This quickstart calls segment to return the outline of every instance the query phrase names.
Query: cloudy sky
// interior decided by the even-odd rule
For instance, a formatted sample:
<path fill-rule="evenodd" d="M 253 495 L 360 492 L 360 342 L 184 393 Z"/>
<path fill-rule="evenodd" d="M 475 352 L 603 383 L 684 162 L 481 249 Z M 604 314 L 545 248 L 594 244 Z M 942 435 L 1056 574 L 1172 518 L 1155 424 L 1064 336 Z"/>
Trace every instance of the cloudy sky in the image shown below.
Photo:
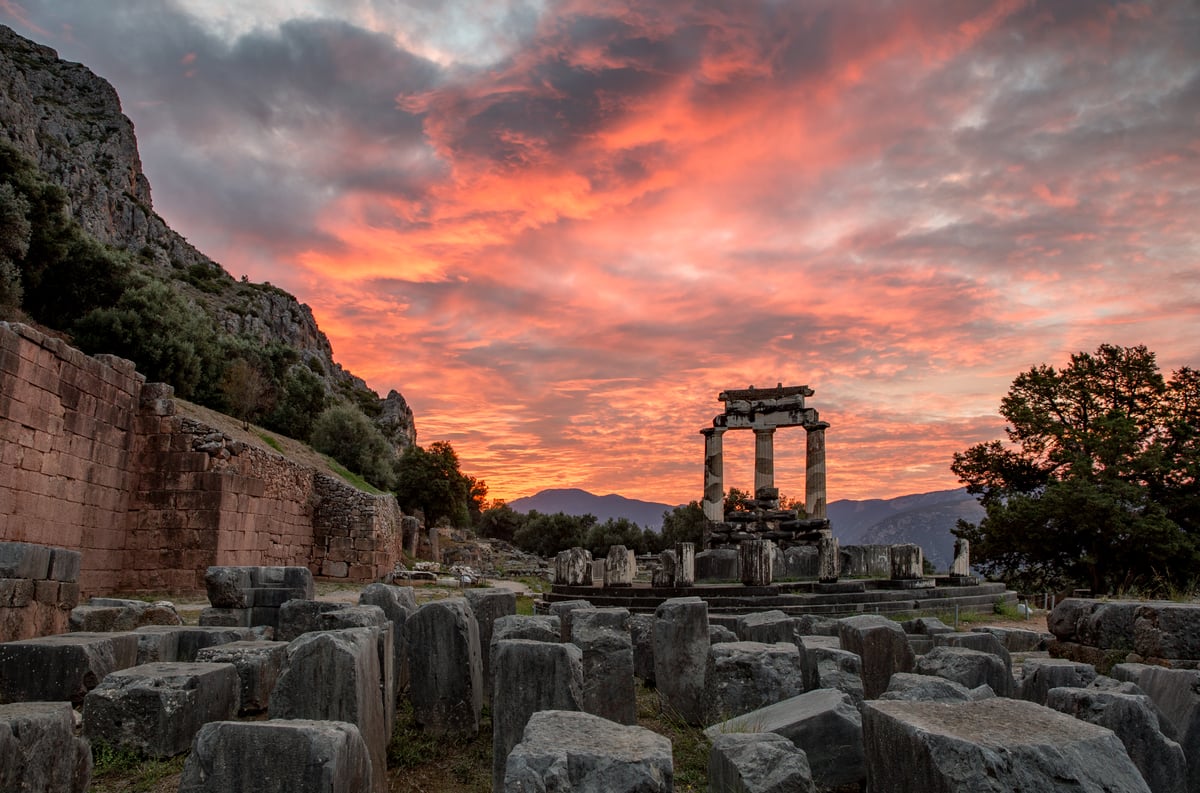
<path fill-rule="evenodd" d="M 158 213 L 233 274 L 280 285 L 311 305 L 339 360 L 381 393 L 398 388 L 415 409 L 421 441 L 452 441 L 468 470 L 506 499 L 565 485 L 678 504 L 702 496 L 702 428 L 719 412 L 718 391 L 737 386 L 805 383 L 817 392 L 808 402 L 828 421 L 829 499 L 885 497 L 957 486 L 948 466 L 953 452 L 1002 434 L 998 403 L 1017 372 L 1107 343 L 1150 346 L 1165 370 L 1200 363 L 1200 11 L 1196 2 L 780 0 L 255 0 L 0 0 L 0 20 L 113 82 L 134 122 Z M 803 495 L 803 431 L 777 434 L 777 482 L 786 495 Z M 748 433 L 726 435 L 726 482 L 750 488 L 754 440 Z"/>

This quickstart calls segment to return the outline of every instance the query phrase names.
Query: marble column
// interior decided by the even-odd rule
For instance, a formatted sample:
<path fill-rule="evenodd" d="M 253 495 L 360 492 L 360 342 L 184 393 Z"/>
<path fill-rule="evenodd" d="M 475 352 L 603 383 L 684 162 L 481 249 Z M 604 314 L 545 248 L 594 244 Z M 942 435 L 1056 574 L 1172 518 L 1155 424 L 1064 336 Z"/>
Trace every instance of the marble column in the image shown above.
<path fill-rule="evenodd" d="M 956 538 L 954 546 L 954 556 L 950 570 L 950 575 L 956 577 L 967 577 L 971 575 L 970 566 L 970 545 L 968 540 L 960 538 Z"/>
<path fill-rule="evenodd" d="M 774 488 L 774 450 L 773 437 L 775 433 L 775 428 L 764 429 L 756 428 L 753 430 L 755 438 L 755 475 L 753 496 L 757 498 L 760 491 L 764 488 Z"/>
<path fill-rule="evenodd" d="M 825 430 L 830 426 L 826 421 L 805 428 L 807 432 L 806 457 L 806 510 L 809 518 L 827 519 L 825 443 Z"/>
<path fill-rule="evenodd" d="M 727 428 L 713 427 L 701 430 L 701 434 L 705 437 L 705 471 L 703 507 L 705 516 L 709 521 L 719 523 L 724 521 L 723 455 L 723 435 Z"/>

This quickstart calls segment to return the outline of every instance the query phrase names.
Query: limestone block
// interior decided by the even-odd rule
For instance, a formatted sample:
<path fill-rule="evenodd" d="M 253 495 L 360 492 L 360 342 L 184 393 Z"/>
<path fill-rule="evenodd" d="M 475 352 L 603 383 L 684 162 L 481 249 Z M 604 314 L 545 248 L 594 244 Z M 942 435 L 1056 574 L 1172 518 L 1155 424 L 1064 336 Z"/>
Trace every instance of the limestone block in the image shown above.
<path fill-rule="evenodd" d="M 748 586 L 763 586 L 771 584 L 773 580 L 773 561 L 776 549 L 775 544 L 769 540 L 747 540 L 740 543 L 738 547 L 738 558 L 741 582 Z"/>
<path fill-rule="evenodd" d="M 659 567 L 654 572 L 652 578 L 652 586 L 658 588 L 673 588 L 676 583 L 678 562 L 676 552 L 671 548 L 660 553 L 658 557 Z"/>
<path fill-rule="evenodd" d="M 219 721 L 204 725 L 197 734 L 182 774 L 178 793 L 226 793 L 237 790 L 241 793 L 358 793 L 373 789 L 371 758 L 360 732 L 354 724 L 340 721 L 296 719 L 249 722 Z"/>
<path fill-rule="evenodd" d="M 988 633 L 996 637 L 1000 643 L 1009 653 L 1020 652 L 1020 653 L 1042 651 L 1046 649 L 1048 640 L 1054 639 L 1052 635 L 1031 630 L 988 626 L 971 628 L 971 633 Z"/>
<path fill-rule="evenodd" d="M 204 580 L 209 601 L 214 608 L 231 609 L 244 609 L 253 606 L 249 596 L 249 591 L 253 586 L 249 567 L 219 566 L 209 566 L 206 571 Z"/>
<path fill-rule="evenodd" d="M 1153 793 L 1184 793 L 1187 789 L 1187 762 L 1180 744 L 1162 734 L 1156 709 L 1148 696 L 1090 689 L 1068 688 L 1053 688 L 1048 693 L 1047 706 L 1053 709 L 1090 723 L 1112 730 L 1124 745 L 1131 759 Z"/>
<path fill-rule="evenodd" d="M 0 578 L 0 608 L 24 608 L 34 601 L 35 587 L 35 581 L 27 579 Z"/>
<path fill-rule="evenodd" d="M 77 582 L 81 568 L 82 554 L 78 551 L 60 548 L 51 548 L 51 556 L 49 573 L 48 577 L 55 581 L 72 583 Z"/>
<path fill-rule="evenodd" d="M 1011 653 L 1004 646 L 1000 638 L 990 632 L 975 632 L 963 633 L 937 633 L 933 637 L 935 647 L 947 646 L 964 648 L 993 654 L 1002 660 L 1007 671 L 1011 676 L 1012 670 Z"/>
<path fill-rule="evenodd" d="M 570 640 L 571 622 L 571 614 L 574 610 L 594 608 L 588 600 L 569 600 L 565 601 L 550 602 L 549 607 L 551 615 L 560 618 L 560 641 L 566 642 Z"/>
<path fill-rule="evenodd" d="M 1003 698 L 958 703 L 886 701 L 867 702 L 863 714 L 868 789 L 901 793 L 935 791 L 950 793 L 976 793 L 980 791 L 1036 791 L 1048 793 L 1145 793 L 1149 790 L 1113 732 L 1069 717 L 1036 704 Z"/>
<path fill-rule="evenodd" d="M 923 554 L 920 546 L 913 544 L 899 544 L 890 546 L 889 552 L 890 556 L 891 576 L 892 580 L 909 580 L 924 578 L 923 565 Z"/>
<path fill-rule="evenodd" d="M 695 559 L 696 567 L 696 579 L 707 581 L 726 581 L 731 582 L 740 580 L 738 564 L 738 551 L 731 549 L 713 549 L 697 552 Z"/>
<path fill-rule="evenodd" d="M 555 583 L 568 586 L 590 586 L 592 581 L 591 553 L 583 548 L 576 547 L 557 553 L 555 563 Z"/>
<path fill-rule="evenodd" d="M 800 650 L 795 644 L 786 642 L 769 644 L 749 641 L 710 645 L 706 673 L 708 723 L 723 721 L 798 695 L 804 692 L 804 679 Z"/>
<path fill-rule="evenodd" d="M 49 577 L 52 549 L 46 546 L 22 542 L 0 542 L 0 578 L 41 580 Z"/>
<path fill-rule="evenodd" d="M 773 577 L 775 581 L 786 580 L 805 580 L 817 578 L 818 558 L 816 546 L 806 545 L 791 547 L 777 551 L 773 565 Z"/>
<path fill-rule="evenodd" d="M 619 725 L 587 713 L 548 710 L 535 713 L 530 717 L 521 742 L 514 747 L 507 759 L 503 790 L 507 793 L 534 793 L 602 791 L 606 793 L 668 793 L 673 790 L 673 764 L 670 740 L 642 727 Z"/>
<path fill-rule="evenodd" d="M 1158 708 L 1160 713 L 1170 723 L 1175 734 L 1174 739 L 1181 745 L 1188 764 L 1188 791 L 1195 793 L 1200 790 L 1200 670 L 1170 669 L 1147 665 L 1137 676 L 1137 685 L 1148 695 Z"/>
<path fill-rule="evenodd" d="M 306 566 L 257 566 L 250 568 L 252 586 L 256 588 L 281 588 L 297 591 L 299 598 L 311 600 L 315 598 L 315 584 L 312 573 Z"/>
<path fill-rule="evenodd" d="M 805 636 L 801 640 L 804 650 L 802 656 L 805 672 L 805 689 L 810 690 L 823 687 L 842 688 L 826 678 L 840 674 L 851 675 L 858 680 L 856 688 L 860 700 L 862 691 L 861 674 L 861 659 L 857 654 L 840 649 L 840 642 L 833 637 Z"/>
<path fill-rule="evenodd" d="M 581 650 L 583 667 L 583 710 L 621 724 L 636 724 L 636 691 L 634 681 L 633 648 L 629 628 L 629 611 L 622 608 L 603 608 L 599 609 L 583 609 L 573 612 L 570 641 Z"/>
<path fill-rule="evenodd" d="M 231 663 L 237 671 L 240 687 L 239 714 L 251 714 L 263 712 L 267 709 L 271 692 L 274 688 L 286 658 L 287 643 L 276 641 L 237 641 L 203 648 L 197 652 L 196 661 L 204 663 Z"/>
<path fill-rule="evenodd" d="M 653 686 L 655 681 L 654 674 L 654 654 L 653 650 L 654 636 L 654 616 L 649 614 L 630 614 L 629 628 L 632 644 L 634 664 L 634 675 L 646 685 Z"/>
<path fill-rule="evenodd" d="M 491 702 L 491 682 L 490 645 L 495 621 L 501 617 L 516 615 L 516 595 L 513 591 L 501 588 L 471 588 L 464 591 L 476 620 L 479 637 L 484 701 Z"/>
<path fill-rule="evenodd" d="M 1092 665 L 1061 659 L 1027 659 L 1022 666 L 1022 676 L 1013 694 L 1016 698 L 1044 705 L 1050 689 L 1060 687 L 1086 688 L 1096 677 L 1096 671 Z"/>
<path fill-rule="evenodd" d="M 939 619 L 931 617 L 918 617 L 901 623 L 902 629 L 908 634 L 927 636 L 931 637 L 938 634 L 951 634 L 955 633 L 954 629 L 944 623 Z"/>
<path fill-rule="evenodd" d="M 775 733 L 732 733 L 717 735 L 713 739 L 709 757 L 708 793 L 816 793 L 806 754 L 786 738 Z"/>
<path fill-rule="evenodd" d="M 1200 604 L 1166 602 L 1162 603 L 1143 603 L 1135 612 L 1133 635 L 1133 647 L 1135 652 L 1145 658 L 1200 660 Z"/>
<path fill-rule="evenodd" d="M 676 559 L 674 587 L 689 587 L 694 586 L 696 580 L 695 563 L 696 552 L 694 543 L 676 543 L 674 550 Z"/>
<path fill-rule="evenodd" d="M 493 791 L 502 789 L 507 758 L 513 747 L 519 742 L 531 715 L 543 710 L 580 711 L 583 705 L 583 656 L 579 648 L 573 644 L 554 643 L 521 639 L 502 639 L 495 644 L 493 657 L 494 671 L 492 711 L 493 741 Z"/>
<path fill-rule="evenodd" d="M 95 632 L 128 631 L 147 625 L 182 625 L 182 619 L 172 604 L 166 602 L 148 603 L 140 601 L 123 601 L 111 599 L 92 598 L 87 605 L 77 606 L 71 610 L 69 621 L 70 630 L 77 632 Z"/>
<path fill-rule="evenodd" d="M 896 672 L 911 672 L 913 667 L 915 656 L 900 625 L 880 615 L 859 615 L 841 620 L 839 627 L 839 638 L 842 648 L 859 656 L 862 661 L 862 679 L 865 699 L 873 699 L 886 691 L 891 675 Z"/>
<path fill-rule="evenodd" d="M 22 702 L 0 705 L 0 790 L 19 792 L 86 793 L 92 773 L 92 756 L 88 742 L 75 736 L 73 710 L 68 702 Z"/>
<path fill-rule="evenodd" d="M 134 631 L 138 638 L 138 665 L 153 662 L 195 662 L 200 649 L 240 641 L 247 641 L 255 639 L 252 629 L 240 627 L 192 626 L 172 626 L 151 625 L 141 627 Z"/>
<path fill-rule="evenodd" d="M 885 544 L 855 544 L 840 548 L 839 555 L 841 574 L 847 577 L 868 578 L 889 578 L 891 574 L 891 561 L 890 546 Z"/>
<path fill-rule="evenodd" d="M 883 700 L 926 701 L 970 701 L 974 698 L 968 688 L 961 684 L 952 680 L 921 673 L 896 673 L 891 678 L 888 689 L 878 699 Z M 921 663 L 918 658 L 918 668 Z"/>
<path fill-rule="evenodd" d="M 171 663 L 162 662 L 141 665 L 113 672 L 85 697 L 83 709 L 83 732 L 89 739 L 154 758 L 168 758 L 187 752 L 199 728 L 207 722 L 234 718 L 238 710 L 240 685 L 236 668 L 232 664 L 212 663 Z"/>
<path fill-rule="evenodd" d="M 968 689 L 987 684 L 997 695 L 1007 697 L 1012 696 L 1014 687 L 1012 674 L 1006 669 L 1001 658 L 993 654 L 956 646 L 938 646 L 915 660 L 914 671 L 919 674 L 935 676 L 958 683 Z"/>
<path fill-rule="evenodd" d="M 289 644 L 284 665 L 270 698 L 268 713 L 272 719 L 312 719 L 350 722 L 357 727 L 367 747 L 371 766 L 372 789 L 380 793 L 386 791 L 386 747 L 390 737 L 380 692 L 381 671 L 379 666 L 378 631 L 371 628 L 350 628 L 304 634 Z"/>
<path fill-rule="evenodd" d="M 710 645 L 722 643 L 735 642 L 740 641 L 739 637 L 731 630 L 721 625 L 709 624 L 709 639 Z"/>
<path fill-rule="evenodd" d="M 610 547 L 605 561 L 604 576 L 604 587 L 627 587 L 632 585 L 636 570 L 636 560 L 634 551 L 622 545 L 615 545 Z"/>
<path fill-rule="evenodd" d="M 670 598 L 658 606 L 655 613 L 654 636 L 654 655 L 656 687 L 661 697 L 685 722 L 695 725 L 701 724 L 705 714 L 705 676 L 709 647 L 707 612 L 707 604 L 698 597 Z"/>
<path fill-rule="evenodd" d="M 520 639 L 549 642 L 561 642 L 561 622 L 559 617 L 550 615 L 509 615 L 498 618 L 493 625 L 491 644 L 494 647 L 498 641 L 508 639 Z"/>
<path fill-rule="evenodd" d="M 707 728 L 704 734 L 714 741 L 721 734 L 750 732 L 779 734 L 791 741 L 796 747 L 805 752 L 812 774 L 813 782 L 820 788 L 833 788 L 857 784 L 865 777 L 862 729 L 862 721 L 857 708 L 849 696 L 837 690 L 821 689 L 802 694 Z"/>
<path fill-rule="evenodd" d="M 111 672 L 133 666 L 137 659 L 138 639 L 134 633 L 70 633 L 4 643 L 0 644 L 0 702 L 69 701 L 76 705 L 81 704 L 86 694 Z"/>
<path fill-rule="evenodd" d="M 358 601 L 360 605 L 373 605 L 382 609 L 392 625 L 392 635 L 394 647 L 395 688 L 399 691 L 406 689 L 409 684 L 409 674 L 407 653 L 405 648 L 407 619 L 416 609 L 415 597 L 412 588 L 378 583 L 372 583 L 363 588 Z"/>
<path fill-rule="evenodd" d="M 201 626 L 224 627 L 250 627 L 253 623 L 253 608 L 223 608 L 207 607 L 201 611 L 198 622 Z M 272 627 L 277 624 L 277 613 L 275 618 L 271 623 Z"/>
<path fill-rule="evenodd" d="M 802 636 L 829 636 L 836 637 L 838 633 L 838 626 L 839 622 L 837 619 L 820 615 L 804 614 L 794 618 L 797 633 Z"/>
<path fill-rule="evenodd" d="M 467 601 L 461 597 L 426 603 L 417 609 L 406 624 L 410 674 L 410 696 L 416 722 L 432 734 L 475 736 L 478 732 L 482 706 L 482 670 L 477 623 Z"/>
<path fill-rule="evenodd" d="M 1059 602 L 1047 617 L 1047 629 L 1060 641 L 1080 644 L 1103 649 L 1132 648 L 1136 612 L 1144 603 L 1137 601 L 1104 601 L 1085 599 L 1068 598 Z"/>
<path fill-rule="evenodd" d="M 291 641 L 308 631 L 339 630 L 347 628 L 379 626 L 390 622 L 381 607 L 369 605 L 355 605 L 306 600 L 290 600 L 280 607 L 277 627 L 275 631 L 275 639 L 282 641 Z"/>
<path fill-rule="evenodd" d="M 735 632 L 740 641 L 757 642 L 771 644 L 779 642 L 797 643 L 797 636 L 794 618 L 777 609 L 768 611 L 756 612 L 741 616 L 737 619 Z"/>

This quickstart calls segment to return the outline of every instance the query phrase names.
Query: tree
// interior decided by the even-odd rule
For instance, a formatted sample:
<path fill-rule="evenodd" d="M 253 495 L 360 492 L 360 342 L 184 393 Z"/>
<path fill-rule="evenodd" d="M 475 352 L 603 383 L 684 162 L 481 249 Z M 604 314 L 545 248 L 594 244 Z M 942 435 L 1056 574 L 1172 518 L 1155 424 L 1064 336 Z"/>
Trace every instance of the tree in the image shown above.
<path fill-rule="evenodd" d="M 326 389 L 321 379 L 306 366 L 297 365 L 290 368 L 282 381 L 274 409 L 265 417 L 264 422 L 267 427 L 290 437 L 306 441 L 310 438 L 316 417 L 325 409 L 327 401 Z"/>
<path fill-rule="evenodd" d="M 515 535 L 525 524 L 526 516 L 515 511 L 505 503 L 500 502 L 483 511 L 477 525 L 477 531 L 481 536 L 494 538 L 508 542 L 513 542 Z"/>
<path fill-rule="evenodd" d="M 590 514 L 579 516 L 568 515 L 564 513 L 546 514 L 530 511 L 526 517 L 525 525 L 518 530 L 514 537 L 514 544 L 526 552 L 545 557 L 555 556 L 559 551 L 575 547 L 584 547 L 589 530 L 597 523 L 597 518 Z"/>
<path fill-rule="evenodd" d="M 342 403 L 329 407 L 318 416 L 314 424 L 312 435 L 312 446 L 318 451 L 328 455 L 354 473 L 360 474 L 370 483 L 380 489 L 390 489 L 394 482 L 393 464 L 394 452 L 378 428 L 356 406 Z"/>
<path fill-rule="evenodd" d="M 242 420 L 242 430 L 248 430 L 250 421 L 263 409 L 268 388 L 268 381 L 259 370 L 243 359 L 239 358 L 230 363 L 226 368 L 218 388 L 223 396 L 226 404 L 234 416 Z"/>
<path fill-rule="evenodd" d="M 603 523 L 596 523 L 589 528 L 584 544 L 591 552 L 594 558 L 606 557 L 611 546 L 622 545 L 638 554 L 648 553 L 649 549 L 641 528 L 627 518 L 610 518 Z"/>
<path fill-rule="evenodd" d="M 396 495 L 401 507 L 407 511 L 422 510 L 427 525 L 435 525 L 443 516 L 459 527 L 470 526 L 472 506 L 477 510 L 486 494 L 486 484 L 462 473 L 457 454 L 449 442 L 439 441 L 430 445 L 428 450 L 414 444 L 406 448 L 396 465 Z"/>
<path fill-rule="evenodd" d="M 747 509 L 746 502 L 752 498 L 751 494 L 736 487 L 731 487 L 726 494 L 724 501 L 724 512 L 743 511 Z"/>
<path fill-rule="evenodd" d="M 662 526 L 662 545 L 666 548 L 672 548 L 676 543 L 685 542 L 693 542 L 697 550 L 701 549 L 704 530 L 707 522 L 702 507 L 698 501 L 693 501 L 686 505 L 680 506 L 664 512 Z"/>
<path fill-rule="evenodd" d="M 1200 376 L 1186 367 L 1165 382 L 1148 348 L 1102 345 L 1094 355 L 1078 353 L 1060 370 L 1043 364 L 1017 376 L 1000 406 L 1009 442 L 990 441 L 955 454 L 951 468 L 972 494 L 978 495 L 987 514 L 977 526 L 960 520 L 954 534 L 971 542 L 972 561 L 986 572 L 1027 588 L 1056 587 L 1083 582 L 1099 593 L 1135 586 L 1150 588 L 1186 584 L 1200 555 L 1200 494 L 1197 489 L 1197 445 L 1200 438 Z"/>

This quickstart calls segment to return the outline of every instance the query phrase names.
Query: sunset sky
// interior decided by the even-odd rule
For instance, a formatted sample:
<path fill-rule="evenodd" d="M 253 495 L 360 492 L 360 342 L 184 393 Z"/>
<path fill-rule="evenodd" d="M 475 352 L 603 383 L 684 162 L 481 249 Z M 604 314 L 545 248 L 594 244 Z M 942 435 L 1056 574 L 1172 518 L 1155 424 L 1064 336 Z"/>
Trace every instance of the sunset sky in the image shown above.
<path fill-rule="evenodd" d="M 677 503 L 702 497 L 703 428 L 721 409 L 718 391 L 750 385 L 809 385 L 828 432 L 829 499 L 886 497 L 958 486 L 948 467 L 953 451 L 1003 435 L 998 403 L 1017 372 L 1105 344 L 1148 345 L 1164 370 L 1200 363 L 1200 7 L 1196 2 L 780 0 L 647 0 L 640 2 L 505 0 L 0 0 L 0 21 L 112 81 L 136 129 L 156 209 L 174 228 L 233 274 L 280 285 L 311 306 L 341 362 L 382 394 L 399 389 L 415 411 L 421 444 L 448 439 L 495 496 L 510 499 L 553 486 Z M 803 430 L 777 434 L 776 482 L 786 495 L 803 496 Z M 727 486 L 752 487 L 753 436 L 734 432 L 725 439 Z"/>

